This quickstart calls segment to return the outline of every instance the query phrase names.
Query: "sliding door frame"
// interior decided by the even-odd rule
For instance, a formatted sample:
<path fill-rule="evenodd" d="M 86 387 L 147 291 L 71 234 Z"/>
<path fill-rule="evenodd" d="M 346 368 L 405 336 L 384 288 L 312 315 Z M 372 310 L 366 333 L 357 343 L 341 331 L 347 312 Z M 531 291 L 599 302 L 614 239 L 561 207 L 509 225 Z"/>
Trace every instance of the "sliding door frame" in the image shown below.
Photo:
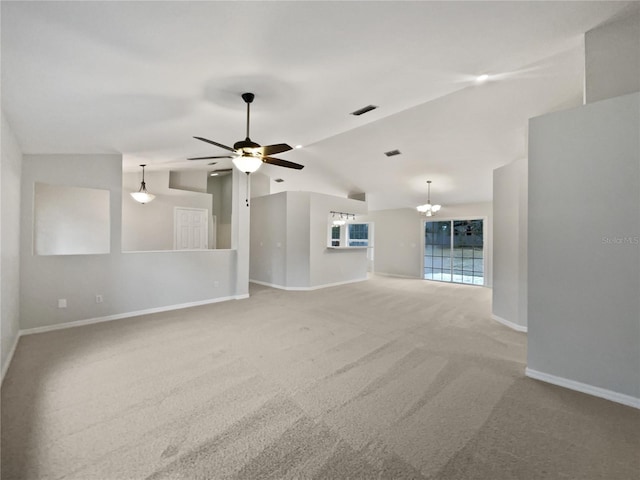
<path fill-rule="evenodd" d="M 480 215 L 472 216 L 439 217 L 441 216 L 424 217 L 421 222 L 421 254 L 420 258 L 421 270 L 420 278 L 426 280 L 424 277 L 425 261 L 426 241 L 425 230 L 427 222 L 449 222 L 456 221 L 479 220 L 483 220 L 483 283 L 482 285 L 450 281 L 428 280 L 445 283 L 452 283 L 462 285 L 482 286 L 487 287 L 487 251 L 488 239 L 487 235 L 488 217 Z M 451 274 L 453 279 L 453 268 Z M 453 231 L 452 233 L 452 240 L 453 238 Z"/>

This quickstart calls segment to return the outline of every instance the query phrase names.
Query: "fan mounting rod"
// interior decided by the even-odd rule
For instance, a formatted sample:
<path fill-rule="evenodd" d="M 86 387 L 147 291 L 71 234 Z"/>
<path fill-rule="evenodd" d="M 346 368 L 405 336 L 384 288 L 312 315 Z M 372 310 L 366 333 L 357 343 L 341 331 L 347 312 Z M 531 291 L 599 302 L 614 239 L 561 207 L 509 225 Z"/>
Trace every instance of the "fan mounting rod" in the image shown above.
<path fill-rule="evenodd" d="M 250 139 L 249 129 L 250 119 L 250 105 L 253 101 L 255 97 L 256 96 L 252 93 L 248 92 L 241 95 L 244 101 L 246 102 L 247 106 L 246 129 L 246 140 L 249 141 Z"/>

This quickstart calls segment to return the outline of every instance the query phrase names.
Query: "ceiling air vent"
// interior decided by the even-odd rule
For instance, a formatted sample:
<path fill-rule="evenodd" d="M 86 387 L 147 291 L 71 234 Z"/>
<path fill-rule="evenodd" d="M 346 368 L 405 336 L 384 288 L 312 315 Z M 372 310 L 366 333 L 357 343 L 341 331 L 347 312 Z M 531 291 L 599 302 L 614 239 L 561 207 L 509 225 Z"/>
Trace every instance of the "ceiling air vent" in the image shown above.
<path fill-rule="evenodd" d="M 284 180 L 282 178 L 278 178 L 273 180 L 278 183 L 282 183 Z"/>
<path fill-rule="evenodd" d="M 355 111 L 351 113 L 351 115 L 358 116 L 362 115 L 375 109 L 379 107 L 373 105 L 369 105 L 367 106 L 362 108 Z"/>
<path fill-rule="evenodd" d="M 399 155 L 402 153 L 398 150 L 397 149 L 393 150 L 385 152 L 385 155 L 388 157 L 397 156 L 395 155 Z"/>

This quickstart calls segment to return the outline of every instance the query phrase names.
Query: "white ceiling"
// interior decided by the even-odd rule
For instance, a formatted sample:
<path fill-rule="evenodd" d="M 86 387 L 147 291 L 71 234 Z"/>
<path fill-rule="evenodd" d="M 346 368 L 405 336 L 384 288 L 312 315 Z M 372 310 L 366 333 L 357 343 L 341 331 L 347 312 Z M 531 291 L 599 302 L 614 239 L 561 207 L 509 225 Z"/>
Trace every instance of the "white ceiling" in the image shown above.
<path fill-rule="evenodd" d="M 526 156 L 527 118 L 581 104 L 584 69 L 583 32 L 637 7 L 637 2 L 482 2 L 49 2 L 1 2 L 2 106 L 25 153 L 123 153 L 125 171 L 147 162 L 151 168 L 206 168 L 206 162 L 186 162 L 185 157 L 224 154 L 222 150 L 191 138 L 196 134 L 229 145 L 244 137 L 245 107 L 239 95 L 246 90 L 257 94 L 252 109 L 251 138 L 262 145 L 281 142 L 305 147 L 278 156 L 306 165 L 301 172 L 267 165 L 263 173 L 286 180 L 276 188 L 340 194 L 367 192 L 371 209 L 411 207 L 426 200 L 426 179 L 432 179 L 432 199 L 443 205 L 491 200 L 492 169 Z M 379 109 L 357 118 L 348 113 L 372 103 Z M 487 83 L 475 84 L 475 76 L 484 73 L 492 75 Z M 398 148 L 403 154 L 389 159 L 382 152 Z"/>

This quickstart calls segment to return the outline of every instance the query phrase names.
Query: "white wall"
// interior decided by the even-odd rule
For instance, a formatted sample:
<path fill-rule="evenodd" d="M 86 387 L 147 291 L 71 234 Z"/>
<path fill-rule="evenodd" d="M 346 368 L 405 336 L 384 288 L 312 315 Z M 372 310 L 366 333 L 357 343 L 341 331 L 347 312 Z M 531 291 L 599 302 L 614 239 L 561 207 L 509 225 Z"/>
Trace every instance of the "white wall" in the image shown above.
<path fill-rule="evenodd" d="M 373 222 L 375 226 L 374 231 L 374 259 L 373 270 L 378 273 L 421 278 L 421 239 L 420 235 L 421 223 L 421 218 L 414 209 L 406 209 L 381 210 L 369 212 L 362 221 Z"/>
<path fill-rule="evenodd" d="M 237 253 L 235 257 L 234 280 L 235 278 L 235 294 L 238 296 L 249 296 L 250 247 L 250 205 L 247 205 L 247 199 L 249 196 L 247 175 L 234 168 L 232 171 L 232 217 L 231 246 Z"/>
<path fill-rule="evenodd" d="M 121 155 L 25 155 L 23 159 L 21 202 L 22 207 L 21 232 L 22 241 L 20 290 L 21 328 L 26 329 L 146 310 L 199 302 L 213 301 L 246 293 L 247 278 L 243 289 L 238 289 L 237 284 L 243 277 L 237 275 L 238 252 L 231 250 L 177 251 L 157 252 L 121 253 L 122 171 Z M 102 255 L 71 255 L 41 256 L 33 255 L 31 246 L 33 235 L 33 199 L 35 182 L 106 189 L 111 191 L 111 253 Z M 57 308 L 57 301 L 60 297 L 67 299 L 68 307 L 64 309 Z M 99 304 L 95 302 L 95 294 L 103 294 L 104 302 Z"/>
<path fill-rule="evenodd" d="M 308 288 L 311 284 L 311 264 L 310 251 L 311 237 L 310 226 L 311 222 L 310 209 L 311 200 L 309 192 L 286 192 L 286 258 L 286 282 L 284 286 L 292 288 Z"/>
<path fill-rule="evenodd" d="M 170 174 L 175 172 L 164 171 L 156 172 L 145 170 L 145 180 L 148 191 L 156 196 L 153 201 L 145 204 L 140 204 L 131 197 L 130 193 L 138 190 L 140 186 L 141 172 L 123 174 L 122 202 L 122 251 L 147 251 L 174 250 L 174 207 L 200 208 L 207 210 L 210 216 L 212 205 L 212 194 L 170 188 Z M 205 172 L 197 172 L 202 177 L 202 181 L 206 188 L 207 177 Z M 173 178 L 181 179 L 183 185 L 188 186 L 186 182 L 191 177 L 177 177 Z"/>
<path fill-rule="evenodd" d="M 232 192 L 233 178 L 233 174 L 229 174 L 213 177 L 208 177 L 207 184 L 207 191 L 212 197 L 212 214 L 215 218 L 215 232 L 211 232 L 216 235 L 210 244 L 212 248 L 227 249 L 231 248 L 231 232 L 232 210 L 233 196 Z"/>
<path fill-rule="evenodd" d="M 41 255 L 74 254 L 97 254 L 110 253 L 110 194 L 108 190 L 36 183 L 34 198 L 34 253 Z"/>
<path fill-rule="evenodd" d="M 177 171 L 173 170 L 169 172 L 169 180 L 168 187 L 171 189 L 183 190 L 203 193 L 207 193 L 207 183 L 209 176 L 208 171 L 199 170 Z"/>
<path fill-rule="evenodd" d="M 253 199 L 251 205 L 250 269 L 250 279 L 272 284 L 283 286 L 287 284 L 286 274 L 287 228 L 287 192 L 275 194 Z"/>
<path fill-rule="evenodd" d="M 250 175 L 250 197 L 253 198 L 268 195 L 271 193 L 271 178 L 264 174 L 259 172 L 256 172 Z"/>
<path fill-rule="evenodd" d="M 424 218 L 413 208 L 400 209 L 372 211 L 365 219 L 375 223 L 374 255 L 374 271 L 378 273 L 419 278 L 423 278 L 422 268 L 424 239 Z M 486 219 L 484 224 L 485 260 L 485 285 L 492 286 L 492 256 L 493 248 L 492 229 L 493 215 L 491 202 L 483 203 L 444 206 L 437 216 L 431 217 L 433 221 L 444 220 L 481 218 Z"/>
<path fill-rule="evenodd" d="M 350 199 L 308 192 L 281 192 L 252 199 L 251 226 L 251 279 L 283 288 L 300 289 L 316 288 L 332 284 L 363 280 L 367 278 L 367 258 L 365 249 L 343 250 L 335 250 L 327 249 L 327 236 L 330 210 L 361 214 L 366 213 L 366 203 Z"/>
<path fill-rule="evenodd" d="M 629 15 L 610 23 L 595 28 L 585 33 L 586 73 L 586 85 L 585 98 L 588 103 L 640 91 L 640 10 L 633 15 Z"/>
<path fill-rule="evenodd" d="M 529 128 L 529 244 L 528 367 L 531 372 L 579 383 L 578 389 L 598 388 L 634 399 L 640 407 L 640 115 L 640 94 L 631 94 L 532 119 Z"/>
<path fill-rule="evenodd" d="M 310 269 L 310 287 L 362 280 L 367 279 L 367 249 L 327 249 L 329 217 L 329 211 L 335 211 L 354 214 L 362 216 L 367 214 L 367 204 L 362 201 L 315 193 L 310 193 L 310 213 L 306 216 L 309 220 L 310 241 L 309 245 Z"/>
<path fill-rule="evenodd" d="M 527 219 L 527 159 L 521 159 L 494 170 L 493 177 L 493 292 L 492 311 L 494 318 L 520 330 L 526 329 L 527 323 L 526 314 L 527 296 L 526 271 L 527 263 L 526 227 Z"/>
<path fill-rule="evenodd" d="M 20 309 L 19 304 L 20 262 L 20 198 L 22 154 L 20 148 L 3 111 L 1 117 L 0 148 L 1 159 L 0 170 L 1 193 L 0 198 L 1 219 L 0 228 L 0 250 L 1 254 L 0 267 L 0 310 L 1 314 L 0 335 L 1 339 L 0 346 L 1 369 L 3 378 L 9 361 L 12 350 L 18 338 Z"/>

